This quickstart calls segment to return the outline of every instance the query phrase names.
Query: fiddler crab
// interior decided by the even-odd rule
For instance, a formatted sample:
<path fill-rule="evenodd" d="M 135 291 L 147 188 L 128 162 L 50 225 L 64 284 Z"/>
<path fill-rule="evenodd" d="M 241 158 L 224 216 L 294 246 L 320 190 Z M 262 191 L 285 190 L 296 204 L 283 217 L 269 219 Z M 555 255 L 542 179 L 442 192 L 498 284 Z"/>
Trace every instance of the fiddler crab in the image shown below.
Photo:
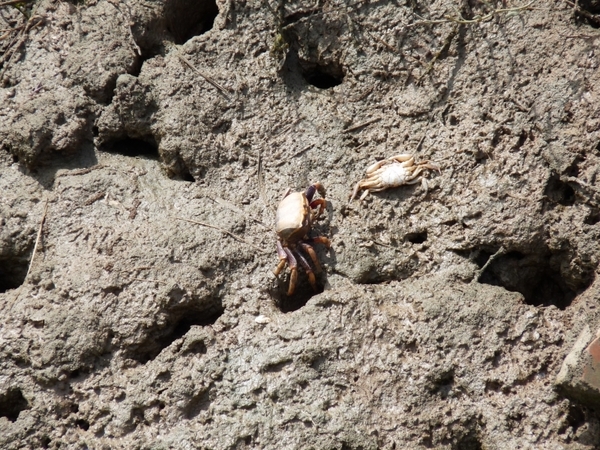
<path fill-rule="evenodd" d="M 304 192 L 292 192 L 288 189 L 278 207 L 276 214 L 277 250 L 280 261 L 274 272 L 277 277 L 287 264 L 291 272 L 287 295 L 291 296 L 295 290 L 297 282 L 297 267 L 298 261 L 307 274 L 310 283 L 313 289 L 317 290 L 314 272 L 319 273 L 322 269 L 312 244 L 322 244 L 330 249 L 330 240 L 324 236 L 308 237 L 308 233 L 311 231 L 313 223 L 319 218 L 326 206 L 325 191 L 321 183 L 317 182 L 308 187 Z M 312 261 L 315 267 L 314 271 L 300 250 L 306 253 Z M 317 191 L 321 198 L 312 200 Z"/>
<path fill-rule="evenodd" d="M 415 163 L 414 156 L 407 154 L 400 154 L 377 162 L 368 167 L 366 171 L 366 177 L 355 185 L 350 201 L 354 200 L 361 188 L 364 192 L 359 199 L 362 200 L 371 192 L 378 192 L 390 188 L 422 182 L 426 188 L 425 179 L 421 177 L 422 173 L 425 169 L 434 170 L 440 172 L 439 167 L 427 161 Z"/>

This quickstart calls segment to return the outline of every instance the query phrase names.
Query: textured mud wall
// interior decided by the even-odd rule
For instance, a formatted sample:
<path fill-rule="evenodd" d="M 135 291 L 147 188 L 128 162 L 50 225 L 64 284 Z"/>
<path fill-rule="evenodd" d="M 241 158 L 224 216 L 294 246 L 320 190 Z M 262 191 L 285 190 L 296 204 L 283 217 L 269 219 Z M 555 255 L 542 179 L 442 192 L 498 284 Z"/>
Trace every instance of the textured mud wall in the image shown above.
<path fill-rule="evenodd" d="M 0 448 L 297 449 L 588 449 L 600 447 L 599 380 L 596 385 L 593 340 L 598 329 L 600 206 L 599 12 L 592 2 L 547 1 L 530 3 L 341 1 L 92 1 L 80 3 L 42 0 L 32 5 L 1 5 L 0 78 Z M 317 179 L 327 188 L 327 211 L 314 230 L 332 239 L 332 250 L 316 247 L 324 268 L 315 294 L 301 269 L 295 295 L 287 297 L 288 271 L 277 279 L 271 274 L 278 262 L 273 225 L 275 208 L 285 189 L 301 190 Z M 442 173 L 426 172 L 427 182 L 372 194 L 363 201 L 348 202 L 352 188 L 370 164 L 401 152 L 439 164 Z"/>

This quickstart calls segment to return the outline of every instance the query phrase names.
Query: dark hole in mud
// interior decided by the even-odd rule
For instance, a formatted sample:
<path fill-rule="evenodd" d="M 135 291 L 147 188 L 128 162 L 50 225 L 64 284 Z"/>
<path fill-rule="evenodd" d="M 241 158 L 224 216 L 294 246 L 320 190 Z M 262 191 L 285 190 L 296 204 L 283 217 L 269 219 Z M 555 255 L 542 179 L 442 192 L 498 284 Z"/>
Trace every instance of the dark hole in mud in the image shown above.
<path fill-rule="evenodd" d="M 324 291 L 324 290 L 317 274 L 317 290 L 314 290 L 309 283 L 305 274 L 299 269 L 298 280 L 294 293 L 290 296 L 287 295 L 289 277 L 284 276 L 280 276 L 278 280 L 278 285 L 273 295 L 279 308 L 283 313 L 287 313 L 295 311 L 305 306 L 308 301 L 311 297 Z"/>
<path fill-rule="evenodd" d="M 452 390 L 454 383 L 454 375 L 453 370 L 443 370 L 438 373 L 434 373 L 429 376 L 427 389 L 433 394 L 439 395 L 442 399 L 446 399 L 450 394 Z"/>
<path fill-rule="evenodd" d="M 213 27 L 214 21 L 219 12 L 216 1 L 212 0 L 168 0 L 165 6 L 165 16 L 168 30 L 174 38 L 176 44 L 181 45 L 191 38 L 202 34 L 208 31 Z"/>
<path fill-rule="evenodd" d="M 303 74 L 304 79 L 310 84 L 320 89 L 328 89 L 332 88 L 341 84 L 343 80 L 343 74 L 334 74 L 318 66 L 313 69 L 306 71 Z"/>
<path fill-rule="evenodd" d="M 195 178 L 189 171 L 185 170 L 181 175 L 181 179 L 184 181 L 193 183 L 197 180 Z"/>
<path fill-rule="evenodd" d="M 7 257 L 0 259 L 0 293 L 3 293 L 9 290 L 18 288 L 20 286 L 24 283 L 27 273 L 29 264 L 29 259 L 21 257 Z"/>
<path fill-rule="evenodd" d="M 483 448 L 482 444 L 479 439 L 476 433 L 472 432 L 463 437 L 454 445 L 452 447 L 453 450 L 482 450 Z"/>
<path fill-rule="evenodd" d="M 204 354 L 208 353 L 207 352 L 207 348 L 205 343 L 201 340 L 194 342 L 188 346 L 185 350 L 185 353 Z"/>
<path fill-rule="evenodd" d="M 145 364 L 154 359 L 159 355 L 161 351 L 168 347 L 175 341 L 183 337 L 190 330 L 192 326 L 205 326 L 214 324 L 219 317 L 223 314 L 224 309 L 220 302 L 217 302 L 204 308 L 198 308 L 191 305 L 184 309 L 180 308 L 176 311 L 172 312 L 170 326 L 156 332 L 152 335 L 143 343 L 138 346 L 136 350 L 131 352 L 129 356 L 140 363 Z M 198 350 L 202 352 L 201 346 Z"/>
<path fill-rule="evenodd" d="M 154 141 L 127 137 L 121 140 L 115 142 L 110 145 L 108 145 L 106 150 L 111 153 L 117 153 L 129 157 L 144 157 L 155 160 L 159 159 L 158 147 Z"/>
<path fill-rule="evenodd" d="M 586 415 L 585 410 L 581 407 L 575 404 L 570 404 L 568 408 L 567 413 L 565 419 L 561 425 L 559 429 L 559 434 L 563 433 L 570 427 L 575 431 L 579 428 L 586 423 Z"/>
<path fill-rule="evenodd" d="M 486 264 L 491 256 L 495 254 L 498 249 L 491 251 L 481 249 L 474 254 L 474 262 L 481 268 Z M 471 252 L 463 252 L 457 251 L 461 256 L 468 257 Z"/>
<path fill-rule="evenodd" d="M 588 225 L 594 225 L 599 222 L 600 222 L 600 210 L 599 210 L 595 208 L 591 208 L 588 213 L 585 219 L 584 218 L 584 223 Z"/>
<path fill-rule="evenodd" d="M 23 396 L 21 390 L 13 387 L 9 389 L 4 393 L 0 395 L 0 417 L 5 417 L 12 422 L 15 422 L 18 418 L 19 414 L 24 410 L 29 409 L 29 405 L 27 401 Z"/>
<path fill-rule="evenodd" d="M 424 243 L 427 239 L 428 235 L 427 231 L 423 231 L 421 232 L 417 232 L 409 233 L 405 235 L 405 239 L 409 242 L 415 244 L 420 244 Z"/>
<path fill-rule="evenodd" d="M 575 191 L 571 186 L 560 179 L 558 175 L 552 174 L 548 181 L 545 189 L 544 194 L 551 202 L 563 205 L 564 206 L 572 206 L 575 202 Z"/>
<path fill-rule="evenodd" d="M 43 449 L 49 448 L 51 441 L 52 440 L 48 437 L 50 436 L 43 436 L 40 440 L 40 444 Z"/>
<path fill-rule="evenodd" d="M 578 19 L 594 28 L 600 28 L 600 0 L 579 0 L 576 4 L 578 8 L 575 14 Z"/>
<path fill-rule="evenodd" d="M 83 419 L 77 419 L 75 422 L 76 426 L 81 429 L 85 431 L 87 431 L 88 430 L 90 426 L 89 422 Z"/>
<path fill-rule="evenodd" d="M 570 267 L 566 254 L 552 254 L 546 249 L 542 248 L 538 254 L 526 254 L 514 251 L 495 257 L 484 270 L 479 279 L 481 283 L 500 286 L 510 291 L 522 293 L 526 303 L 533 306 L 548 306 L 553 305 L 562 310 L 566 309 L 577 295 L 588 287 L 594 279 L 594 268 L 586 267 L 587 273 L 577 278 L 572 277 L 569 283 L 565 277 L 566 274 L 561 273 L 560 267 Z"/>

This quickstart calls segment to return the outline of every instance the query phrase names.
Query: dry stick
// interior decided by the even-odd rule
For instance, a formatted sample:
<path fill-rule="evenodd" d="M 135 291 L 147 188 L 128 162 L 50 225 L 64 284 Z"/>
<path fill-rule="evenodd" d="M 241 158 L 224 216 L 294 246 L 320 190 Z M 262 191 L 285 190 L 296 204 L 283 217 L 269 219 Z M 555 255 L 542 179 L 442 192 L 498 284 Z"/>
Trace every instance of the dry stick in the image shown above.
<path fill-rule="evenodd" d="M 381 120 L 382 119 L 378 117 L 358 124 L 348 128 L 342 131 L 343 133 L 347 133 L 352 132 L 377 122 Z"/>
<path fill-rule="evenodd" d="M 590 20 L 596 25 L 600 24 L 600 15 L 590 13 L 590 12 L 586 10 L 579 7 L 578 2 L 574 2 L 567 0 L 564 1 L 572 7 L 575 12 L 580 14 Z"/>
<path fill-rule="evenodd" d="M 266 197 L 264 180 L 263 175 L 263 168 L 262 153 L 260 147 L 258 149 L 258 157 L 257 174 L 258 180 L 259 196 L 264 205 L 268 208 L 269 206 Z"/>
<path fill-rule="evenodd" d="M 207 76 L 200 71 L 186 58 L 177 50 L 176 51 L 178 56 L 181 60 L 183 62 L 199 75 L 206 81 L 216 88 L 228 101 L 230 98 L 227 94 L 225 88 L 224 88 Z"/>
<path fill-rule="evenodd" d="M 48 201 L 46 198 L 43 214 L 38 231 L 31 258 L 29 266 L 24 280 L 27 279 L 32 267 L 37 250 L 41 237 L 44 223 L 45 223 L 48 205 Z M 16 293 L 15 297 L 10 304 L 8 309 L 11 310 L 15 302 L 16 303 L 19 298 L 21 290 L 20 286 Z"/>
<path fill-rule="evenodd" d="M 314 146 L 313 144 L 309 144 L 308 146 L 297 152 L 291 156 L 293 158 L 299 156 L 309 150 Z"/>
<path fill-rule="evenodd" d="M 44 23 L 44 19 L 39 16 L 35 16 L 35 10 L 37 9 L 37 5 L 35 5 L 31 16 L 25 25 L 21 29 L 17 35 L 17 40 L 16 44 L 9 44 L 9 48 L 0 59 L 0 66 L 4 65 L 0 73 L 0 79 L 1 81 L 8 68 L 17 49 L 21 47 L 26 40 L 27 34 L 30 30 Z M 34 24 L 34 19 L 38 20 Z"/>
<path fill-rule="evenodd" d="M 234 234 L 222 228 L 202 222 L 183 218 L 177 216 L 177 219 L 210 228 L 220 231 L 228 235 L 237 241 L 249 245 L 258 250 L 262 253 L 267 253 L 263 249 L 249 242 L 248 242 Z"/>
<path fill-rule="evenodd" d="M 31 258 L 30 262 L 25 278 L 26 279 L 30 272 L 33 265 L 37 249 L 41 238 L 43 227 L 46 217 L 48 205 L 48 200 L 46 200 L 43 214 L 38 231 Z"/>

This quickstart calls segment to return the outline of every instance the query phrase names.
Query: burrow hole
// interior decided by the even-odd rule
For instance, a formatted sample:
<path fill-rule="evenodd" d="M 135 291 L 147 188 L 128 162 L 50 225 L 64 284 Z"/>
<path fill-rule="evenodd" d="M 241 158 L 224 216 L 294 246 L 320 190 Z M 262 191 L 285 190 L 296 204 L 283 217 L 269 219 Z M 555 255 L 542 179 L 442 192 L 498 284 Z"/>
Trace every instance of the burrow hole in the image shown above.
<path fill-rule="evenodd" d="M 407 233 L 405 236 L 405 240 L 413 244 L 421 244 L 423 243 L 427 240 L 428 234 L 426 230 L 424 231 Z"/>
<path fill-rule="evenodd" d="M 200 35 L 208 31 L 213 27 L 214 21 L 219 12 L 216 1 L 212 0 L 168 0 L 165 6 L 165 17 L 168 30 L 173 37 L 176 44 L 181 45 L 193 37 Z"/>
<path fill-rule="evenodd" d="M 159 159 L 158 147 L 155 141 L 151 136 L 143 139 L 127 137 L 124 138 L 105 145 L 103 149 L 104 150 L 110 153 L 114 153 L 129 157 L 143 157 L 148 159 L 157 160 Z"/>
<path fill-rule="evenodd" d="M 452 446 L 453 450 L 483 450 L 483 445 L 476 431 L 471 431 L 471 432 L 457 440 L 456 444 Z"/>
<path fill-rule="evenodd" d="M 575 431 L 586 423 L 586 412 L 584 408 L 574 403 L 570 403 L 566 412 L 566 416 L 562 422 L 561 426 L 559 429 L 559 434 L 563 434 L 570 427 Z"/>
<path fill-rule="evenodd" d="M 23 256 L 10 255 L 5 257 L 0 258 L 0 293 L 3 293 L 9 290 L 18 288 L 20 286 L 24 283 L 27 273 L 30 259 Z"/>
<path fill-rule="evenodd" d="M 443 399 L 446 399 L 450 394 L 454 385 L 454 372 L 451 368 L 447 370 L 443 370 L 438 373 L 435 373 L 430 376 L 428 381 L 429 381 L 428 389 L 430 393 L 438 395 Z"/>
<path fill-rule="evenodd" d="M 30 407 L 27 401 L 24 397 L 21 390 L 15 387 L 12 387 L 0 395 L 0 417 L 5 417 L 12 422 L 15 422 L 18 418 L 20 413 Z"/>
<path fill-rule="evenodd" d="M 169 347 L 172 343 L 186 335 L 192 326 L 205 326 L 214 324 L 224 311 L 221 300 L 217 298 L 212 298 L 203 300 L 193 299 L 182 300 L 184 295 L 176 288 L 170 295 L 179 298 L 174 306 L 167 311 L 166 325 L 162 327 L 156 326 L 148 332 L 147 338 L 142 342 L 126 353 L 130 358 L 144 364 L 156 358 L 165 348 Z M 200 353 L 206 353 L 206 345 L 202 342 L 194 349 L 187 348 L 187 352 L 196 350 Z"/>
<path fill-rule="evenodd" d="M 566 206 L 572 206 L 575 202 L 575 191 L 570 185 L 561 180 L 557 173 L 550 176 L 545 188 L 544 194 L 550 202 Z"/>
<path fill-rule="evenodd" d="M 302 76 L 309 84 L 318 88 L 319 89 L 329 89 L 338 86 L 343 82 L 344 74 L 341 68 L 333 66 L 328 66 L 313 64 L 309 65 L 305 65 L 302 69 Z"/>
<path fill-rule="evenodd" d="M 565 268 L 573 268 L 567 252 L 553 253 L 546 247 L 540 245 L 538 253 L 524 253 L 517 251 L 511 251 L 495 257 L 487 266 L 478 280 L 482 283 L 503 287 L 508 290 L 521 293 L 524 297 L 526 303 L 533 306 L 548 306 L 553 305 L 562 310 L 566 309 L 578 294 L 584 291 L 593 282 L 595 270 L 591 263 L 587 266 L 575 268 L 569 273 Z M 479 266 L 483 267 L 491 256 L 491 252 L 483 251 L 478 253 L 474 259 Z"/>
<path fill-rule="evenodd" d="M 324 273 L 318 274 L 315 273 L 317 284 L 317 290 L 313 289 L 309 282 L 306 274 L 302 268 L 298 268 L 298 279 L 294 293 L 290 296 L 287 295 L 289 284 L 289 271 L 286 271 L 279 276 L 277 280 L 277 285 L 272 292 L 272 296 L 281 311 L 285 313 L 296 311 L 305 306 L 308 301 L 311 297 L 324 291 L 324 285 L 323 281 L 325 276 Z"/>
<path fill-rule="evenodd" d="M 579 7 L 579 11 L 576 10 L 575 15 L 580 21 L 589 25 L 593 28 L 600 28 L 600 2 L 597 0 L 580 0 L 575 4 Z"/>
<path fill-rule="evenodd" d="M 594 225 L 600 222 L 600 210 L 597 208 L 590 208 L 584 220 L 584 223 L 588 225 Z"/>

